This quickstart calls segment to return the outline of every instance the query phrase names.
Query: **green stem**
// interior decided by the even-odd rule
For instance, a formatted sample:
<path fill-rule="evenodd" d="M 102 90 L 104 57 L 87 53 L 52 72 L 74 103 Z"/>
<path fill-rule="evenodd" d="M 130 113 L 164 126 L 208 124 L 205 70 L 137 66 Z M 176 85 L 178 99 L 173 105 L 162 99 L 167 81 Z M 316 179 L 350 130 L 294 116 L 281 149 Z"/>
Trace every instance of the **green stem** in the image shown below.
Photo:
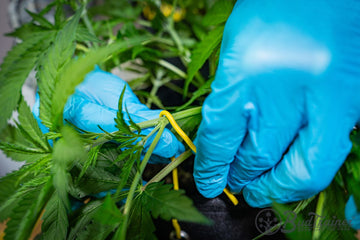
<path fill-rule="evenodd" d="M 150 96 L 146 104 L 150 109 L 153 101 L 153 98 L 156 98 L 156 95 L 159 88 L 163 85 L 162 80 L 162 79 L 164 75 L 164 71 L 161 69 L 156 72 L 156 78 L 151 78 L 154 80 L 152 81 L 153 85 L 152 88 L 150 92 Z"/>
<path fill-rule="evenodd" d="M 173 72 L 182 78 L 186 79 L 187 78 L 187 74 L 183 71 L 174 65 L 162 59 L 155 61 L 160 65 Z"/>
<path fill-rule="evenodd" d="M 89 52 L 89 49 L 85 46 L 81 44 L 77 43 L 76 45 L 76 49 L 82 51 L 86 53 Z"/>
<path fill-rule="evenodd" d="M 192 151 L 191 150 L 187 150 L 178 157 L 172 162 L 170 163 L 165 167 L 158 173 L 149 181 L 148 180 L 147 184 L 142 187 L 142 190 L 146 190 L 145 189 L 148 185 L 152 183 L 161 181 L 164 177 L 166 177 L 169 173 L 192 155 Z"/>
<path fill-rule="evenodd" d="M 139 171 L 136 174 L 132 183 L 130 187 L 129 193 L 124 208 L 124 220 L 121 226 L 117 231 L 116 235 L 118 235 L 118 231 L 120 231 L 120 240 L 126 240 L 127 224 L 128 226 L 129 215 L 136 189 L 141 179 L 142 174 L 156 146 L 159 141 L 164 130 L 166 125 L 166 121 L 162 120 L 159 124 L 160 124 L 160 128 L 157 134 L 145 155 L 143 160 L 142 160 Z"/>
<path fill-rule="evenodd" d="M 201 114 L 201 111 L 202 107 L 196 107 L 194 108 L 193 108 L 174 113 L 173 116 L 175 120 L 178 120 L 194 116 L 195 115 Z M 161 120 L 162 118 L 158 118 L 146 121 L 136 124 L 142 129 L 144 129 L 157 126 Z M 92 143 L 91 147 L 94 147 L 98 145 L 103 144 L 112 140 L 108 135 L 104 134 L 101 136 Z M 131 127 L 130 128 L 133 132 L 137 130 Z M 116 130 L 115 132 L 112 132 L 112 134 L 116 134 Z"/>
<path fill-rule="evenodd" d="M 324 208 L 325 196 L 325 192 L 321 192 L 319 195 L 319 196 L 316 208 L 316 215 L 318 216 L 322 216 L 323 208 Z M 315 240 L 319 239 L 321 232 L 320 226 L 318 226 L 320 221 L 321 217 L 316 217 L 316 222 L 315 220 L 313 232 L 312 239 Z"/>
<path fill-rule="evenodd" d="M 84 8 L 84 11 L 81 17 L 84 22 L 85 25 L 88 30 L 91 34 L 95 35 L 95 32 L 92 26 L 90 19 L 88 17 L 86 8 Z M 87 1 L 84 1 L 84 4 L 87 5 Z"/>

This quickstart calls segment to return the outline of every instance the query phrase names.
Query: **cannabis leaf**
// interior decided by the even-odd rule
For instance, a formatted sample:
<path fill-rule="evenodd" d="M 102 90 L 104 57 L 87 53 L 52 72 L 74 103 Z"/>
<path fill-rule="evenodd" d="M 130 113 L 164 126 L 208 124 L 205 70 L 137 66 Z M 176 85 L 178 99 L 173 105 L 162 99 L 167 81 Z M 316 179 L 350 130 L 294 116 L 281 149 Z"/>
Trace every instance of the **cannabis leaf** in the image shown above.
<path fill-rule="evenodd" d="M 0 77 L 0 110 L 1 114 L 0 119 L 0 131 L 4 128 L 13 111 L 16 107 L 19 101 L 21 88 L 25 80 L 35 65 L 40 54 L 47 48 L 54 37 L 54 32 L 38 32 L 32 34 L 32 36 L 21 43 L 13 47 L 8 53 L 1 66 Z"/>
<path fill-rule="evenodd" d="M 84 8 L 80 8 L 72 18 L 64 27 L 64 28 L 57 33 L 56 38 L 54 43 L 42 57 L 39 64 L 37 76 L 39 85 L 40 105 L 40 117 L 44 125 L 50 128 L 52 127 L 52 122 L 51 113 L 50 109 L 52 108 L 52 99 L 54 92 L 54 87 L 58 80 L 59 74 L 62 70 L 65 64 L 69 62 L 75 50 L 75 39 L 77 26 L 82 12 Z"/>
<path fill-rule="evenodd" d="M 211 83 L 213 82 L 214 78 L 212 77 L 207 81 L 197 90 L 193 93 L 191 99 L 187 102 L 175 110 L 179 111 L 184 109 L 189 106 L 200 97 L 210 93 L 211 91 Z"/>
<path fill-rule="evenodd" d="M 160 183 L 150 183 L 146 188 L 143 193 L 139 196 L 143 205 L 149 210 L 154 218 L 160 217 L 166 220 L 171 220 L 173 217 L 179 220 L 206 224 L 212 223 L 193 206 L 192 200 L 185 196 L 183 190 L 176 191 L 172 189 L 172 185 Z"/>
<path fill-rule="evenodd" d="M 153 240 L 157 239 L 154 234 L 155 228 L 149 211 L 147 208 L 142 202 L 140 198 L 135 198 L 133 204 L 133 206 L 130 212 L 129 224 L 127 234 L 127 239 L 142 240 Z M 116 234 L 120 234 L 119 230 L 118 232 L 117 230 Z M 114 239 L 116 239 L 117 235 L 115 235 Z"/>
<path fill-rule="evenodd" d="M 43 215 L 44 221 L 42 225 L 42 239 L 66 239 L 67 234 L 68 230 L 68 217 L 67 215 L 69 208 L 68 202 L 64 202 L 62 194 L 57 191 L 56 190 L 47 204 L 45 210 L 44 217 Z"/>
<path fill-rule="evenodd" d="M 7 227 L 5 231 L 5 239 L 18 240 L 27 240 L 30 235 L 37 220 L 39 218 L 45 203 L 47 202 L 52 193 L 52 189 L 50 179 L 47 175 L 43 177 L 38 179 L 34 181 L 29 181 L 33 184 L 27 183 L 29 185 L 26 191 L 22 192 L 21 196 L 18 196 L 18 200 L 15 202 L 15 206 L 12 210 L 12 212 L 9 216 L 10 219 L 7 223 Z"/>
<path fill-rule="evenodd" d="M 117 207 L 116 204 L 109 194 L 105 197 L 104 204 L 103 202 L 102 206 L 95 217 L 95 221 L 96 220 L 104 225 L 118 225 L 123 219 L 123 215 Z"/>
<path fill-rule="evenodd" d="M 223 23 L 227 20 L 232 11 L 234 5 L 234 1 L 232 0 L 222 0 L 220 1 L 216 1 L 210 9 L 205 16 L 202 21 L 203 24 L 208 26 L 213 25 L 215 25 Z"/>
<path fill-rule="evenodd" d="M 184 92 L 184 96 L 186 96 L 188 92 L 188 88 L 191 82 L 195 75 L 200 69 L 213 52 L 219 45 L 221 41 L 224 28 L 223 26 L 218 26 L 210 32 L 209 33 L 195 48 L 192 52 L 191 58 L 191 62 L 189 63 L 188 72 L 188 76 L 185 82 Z"/>
<path fill-rule="evenodd" d="M 68 126 L 64 126 L 61 131 L 63 138 L 59 139 L 54 145 L 53 160 L 53 166 L 52 168 L 54 185 L 57 191 L 59 196 L 64 204 L 68 201 L 67 194 L 70 174 L 68 173 L 69 167 L 77 161 L 82 162 L 87 157 L 80 138 L 74 130 Z"/>
<path fill-rule="evenodd" d="M 18 110 L 19 116 L 19 124 L 17 124 L 18 128 L 22 131 L 23 135 L 29 139 L 34 145 L 44 150 L 45 151 L 50 151 L 50 146 L 47 141 L 43 136 L 43 134 L 40 129 L 37 122 L 32 113 L 29 107 L 26 103 L 22 97 L 21 99 Z"/>
<path fill-rule="evenodd" d="M 37 14 L 32 12 L 28 10 L 25 11 L 34 19 L 32 20 L 40 24 L 40 26 L 44 27 L 45 28 L 52 29 L 55 27 L 41 14 Z"/>
<path fill-rule="evenodd" d="M 89 52 L 84 56 L 77 59 L 73 59 L 66 67 L 63 72 L 60 76 L 58 81 L 55 86 L 54 93 L 52 100 L 52 106 L 51 110 L 52 120 L 55 129 L 60 127 L 63 123 L 63 110 L 66 102 L 69 96 L 75 92 L 75 87 L 82 82 L 85 77 L 87 73 L 94 69 L 95 64 L 105 60 L 108 57 L 126 50 L 132 46 L 141 44 L 145 42 L 149 38 L 145 37 L 136 37 L 134 38 L 114 43 L 105 47 L 95 49 Z"/>

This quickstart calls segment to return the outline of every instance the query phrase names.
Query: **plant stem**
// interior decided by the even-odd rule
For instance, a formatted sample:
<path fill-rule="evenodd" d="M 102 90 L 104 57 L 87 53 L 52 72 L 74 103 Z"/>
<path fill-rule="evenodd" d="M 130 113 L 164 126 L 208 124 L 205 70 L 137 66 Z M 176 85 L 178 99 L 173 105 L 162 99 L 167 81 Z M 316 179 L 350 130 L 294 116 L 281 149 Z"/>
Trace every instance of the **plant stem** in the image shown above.
<path fill-rule="evenodd" d="M 81 17 L 84 22 L 85 25 L 88 30 L 91 34 L 95 35 L 95 32 L 92 26 L 91 22 L 88 17 L 86 8 L 85 7 L 83 13 Z M 87 5 L 87 1 L 88 0 L 84 1 L 84 5 Z"/>
<path fill-rule="evenodd" d="M 201 114 L 201 111 L 202 107 L 196 107 L 194 108 L 193 108 L 174 113 L 173 116 L 175 120 L 178 120 L 194 116 L 195 115 Z M 159 122 L 164 118 L 157 118 L 150 120 L 146 121 L 136 124 L 142 129 L 144 129 L 156 126 L 160 123 Z M 108 135 L 104 134 L 103 134 L 91 144 L 91 147 L 94 147 L 98 145 L 103 144 L 112 140 Z M 137 130 L 131 127 L 130 128 L 133 132 Z M 116 131 L 112 133 L 110 134 L 115 134 L 116 132 Z"/>
<path fill-rule="evenodd" d="M 174 65 L 162 59 L 155 61 L 160 65 L 164 67 L 173 72 L 182 78 L 186 79 L 187 78 L 187 74 L 183 71 Z"/>
<path fill-rule="evenodd" d="M 161 181 L 164 177 L 166 177 L 169 173 L 192 155 L 192 151 L 191 150 L 187 150 L 178 157 L 172 162 L 170 163 L 165 167 L 158 173 L 149 181 L 148 180 L 147 184 L 142 187 L 142 190 L 146 190 L 145 189 L 148 185 L 152 183 Z"/>
<path fill-rule="evenodd" d="M 86 53 L 87 52 L 89 52 L 89 49 L 85 46 L 81 44 L 77 43 L 76 45 L 76 49 L 82 51 Z"/>
<path fill-rule="evenodd" d="M 132 202 L 134 197 L 135 192 L 141 178 L 143 172 L 156 146 L 159 141 L 164 130 L 166 125 L 166 121 L 162 120 L 159 124 L 160 124 L 160 128 L 157 134 L 145 155 L 144 158 L 141 163 L 139 171 L 136 174 L 132 183 L 130 187 L 129 193 L 124 208 L 124 220 L 121 226 L 116 232 L 121 231 L 120 234 L 120 240 L 126 240 L 127 225 L 128 223 L 130 210 L 132 206 Z M 118 235 L 118 233 L 115 234 Z"/>
<path fill-rule="evenodd" d="M 156 77 L 151 79 L 153 79 L 152 84 L 153 82 L 153 84 L 152 88 L 150 92 L 150 96 L 146 104 L 150 109 L 153 101 L 152 99 L 155 98 L 158 90 L 162 85 L 162 79 L 164 75 L 164 71 L 161 69 L 159 69 L 156 73 Z"/>
<path fill-rule="evenodd" d="M 312 237 L 313 240 L 315 240 L 319 239 L 321 232 L 321 225 L 319 226 L 317 225 L 321 222 L 320 221 L 322 214 L 324 206 L 325 199 L 326 197 L 325 192 L 321 192 L 319 195 L 319 196 L 316 208 L 316 215 L 321 217 L 317 217 L 315 222 L 314 223 L 314 227 Z"/>

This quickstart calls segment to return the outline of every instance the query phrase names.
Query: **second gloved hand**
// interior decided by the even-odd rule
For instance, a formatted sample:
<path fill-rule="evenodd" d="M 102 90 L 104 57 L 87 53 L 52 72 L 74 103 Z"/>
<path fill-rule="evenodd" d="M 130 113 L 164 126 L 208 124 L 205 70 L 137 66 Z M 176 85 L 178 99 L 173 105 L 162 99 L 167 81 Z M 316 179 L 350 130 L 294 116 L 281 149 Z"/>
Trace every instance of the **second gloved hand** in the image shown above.
<path fill-rule="evenodd" d="M 235 192 L 243 191 L 244 198 L 252 207 L 263 207 L 271 205 L 272 201 L 283 203 L 309 198 L 328 186 L 345 159 L 351 148 L 349 134 L 360 117 L 360 61 L 359 55 L 360 41 L 358 27 L 360 5 L 358 1 L 341 2 L 337 1 L 294 1 L 276 0 L 270 1 L 253 0 L 249 1 L 238 1 L 226 24 L 221 49 L 218 69 L 212 87 L 212 92 L 205 101 L 202 112 L 203 116 L 196 141 L 197 153 L 195 160 L 194 175 L 198 190 L 206 197 L 212 198 L 220 194 L 227 185 Z"/>
<path fill-rule="evenodd" d="M 161 110 L 151 110 L 146 106 L 140 102 L 127 83 L 118 77 L 110 73 L 103 71 L 96 67 L 96 69 L 88 74 L 83 82 L 77 87 L 75 92 L 68 100 L 65 106 L 64 113 L 64 118 L 81 129 L 91 132 L 99 133 L 103 131 L 97 126 L 101 126 L 106 132 L 113 132 L 118 130 L 115 126 L 115 120 L 118 109 L 118 104 L 119 98 L 124 87 L 126 88 L 123 100 L 123 110 L 126 122 L 128 117 L 126 113 L 125 105 L 133 121 L 137 123 L 153 119 L 158 118 Z M 162 158 L 169 158 L 180 154 L 184 151 L 184 147 L 168 129 L 165 129 L 153 153 L 161 158 L 157 158 L 156 161 L 164 162 L 168 160 Z M 39 116 L 39 98 L 37 97 L 34 109 L 34 115 Z M 151 137 L 144 146 L 145 150 L 151 145 Z M 142 134 L 146 135 L 153 129 L 143 129 Z"/>

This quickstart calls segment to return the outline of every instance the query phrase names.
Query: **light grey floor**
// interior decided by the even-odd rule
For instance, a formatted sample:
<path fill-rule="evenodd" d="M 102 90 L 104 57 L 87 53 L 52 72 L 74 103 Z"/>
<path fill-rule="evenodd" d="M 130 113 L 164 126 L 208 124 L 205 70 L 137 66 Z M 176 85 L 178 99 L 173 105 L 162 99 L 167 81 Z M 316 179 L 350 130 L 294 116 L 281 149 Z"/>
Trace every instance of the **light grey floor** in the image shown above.
<path fill-rule="evenodd" d="M 14 41 L 13 38 L 11 38 L 3 36 L 4 34 L 9 32 L 11 31 L 9 21 L 7 10 L 8 6 L 10 0 L 0 0 L 0 63 L 2 63 L 3 59 L 6 55 L 7 52 L 11 47 Z M 5 157 L 5 156 L 1 151 L 0 153 L 0 176 L 3 176 L 7 173 L 20 167 L 22 163 L 15 162 Z"/>

